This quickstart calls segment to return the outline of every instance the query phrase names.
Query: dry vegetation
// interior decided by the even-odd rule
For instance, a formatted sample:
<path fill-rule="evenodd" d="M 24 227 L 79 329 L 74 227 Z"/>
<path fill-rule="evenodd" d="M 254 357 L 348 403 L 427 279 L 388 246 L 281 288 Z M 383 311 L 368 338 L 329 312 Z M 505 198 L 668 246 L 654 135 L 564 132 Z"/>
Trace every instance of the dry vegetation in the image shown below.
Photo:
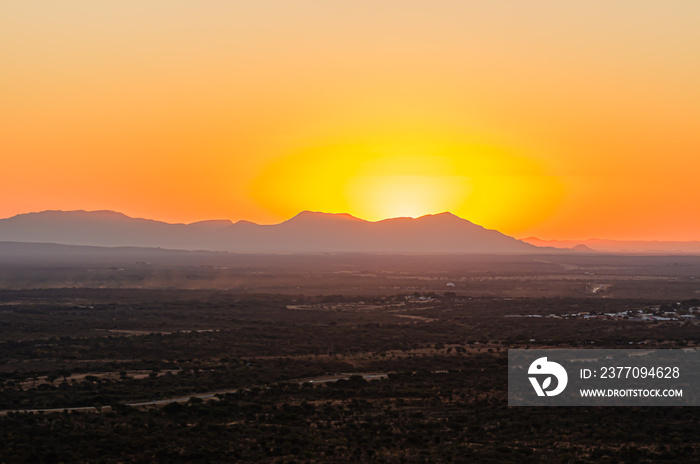
<path fill-rule="evenodd" d="M 277 267 L 247 262 L 249 274 L 237 268 L 253 291 L 236 289 L 76 288 L 12 289 L 0 290 L 0 410 L 83 407 L 94 410 L 36 414 L 10 412 L 0 417 L 0 462 L 381 462 L 390 463 L 435 462 L 691 462 L 699 459 L 695 429 L 700 418 L 694 408 L 507 408 L 506 352 L 508 348 L 586 347 L 696 347 L 700 341 L 697 322 L 688 320 L 644 323 L 627 320 L 504 316 L 607 312 L 642 309 L 652 306 L 697 305 L 690 266 L 659 265 L 656 271 L 639 262 L 581 262 L 591 258 L 574 257 L 576 264 L 541 263 L 550 273 L 531 272 L 526 263 L 507 263 L 493 257 L 487 262 L 460 263 L 449 257 L 424 259 L 425 278 L 417 279 L 420 262 L 409 257 L 339 263 L 324 270 L 324 258 L 300 272 L 299 258 L 287 258 Z M 162 404 L 157 408 L 135 407 L 128 404 L 179 397 L 192 400 Z M 362 379 L 361 373 L 388 374 L 388 378 Z M 191 274 L 196 280 L 218 270 L 207 269 Z M 76 266 L 66 276 L 89 272 Z M 46 276 L 53 280 L 59 271 L 48 269 Z M 171 268 L 173 275 L 192 271 Z M 169 271 L 159 267 L 152 277 Z M 593 279 L 599 291 L 589 291 Z"/>

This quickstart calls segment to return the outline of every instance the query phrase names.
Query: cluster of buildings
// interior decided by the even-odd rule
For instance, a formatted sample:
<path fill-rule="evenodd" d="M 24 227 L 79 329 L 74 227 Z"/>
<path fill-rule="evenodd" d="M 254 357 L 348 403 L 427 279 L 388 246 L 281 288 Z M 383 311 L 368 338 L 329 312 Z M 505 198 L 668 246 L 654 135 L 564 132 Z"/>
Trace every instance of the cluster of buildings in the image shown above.
<path fill-rule="evenodd" d="M 588 319 L 623 320 L 644 321 L 648 322 L 669 321 L 700 320 L 700 307 L 696 306 L 686 306 L 681 303 L 677 303 L 670 307 L 652 306 L 644 309 L 632 310 L 627 310 L 615 312 L 596 312 L 596 311 L 561 314 L 537 315 L 539 314 L 519 315 L 507 315 L 504 317 L 521 317 L 567 319 L 575 318 Z"/>

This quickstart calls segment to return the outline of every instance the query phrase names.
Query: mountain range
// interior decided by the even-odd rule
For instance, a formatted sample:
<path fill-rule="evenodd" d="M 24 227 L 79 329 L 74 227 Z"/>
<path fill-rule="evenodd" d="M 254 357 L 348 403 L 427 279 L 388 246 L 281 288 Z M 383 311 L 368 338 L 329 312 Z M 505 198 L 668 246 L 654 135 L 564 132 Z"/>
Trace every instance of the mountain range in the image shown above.
<path fill-rule="evenodd" d="M 305 211 L 282 223 L 271 225 L 261 225 L 248 221 L 212 220 L 183 224 L 173 224 L 149 219 L 135 218 L 113 211 L 47 211 L 23 214 L 0 220 L 0 241 L 108 247 L 150 247 L 179 250 L 223 251 L 245 253 L 368 252 L 393 253 L 458 253 L 517 254 L 566 252 L 571 253 L 692 254 L 700 254 L 700 241 L 627 241 L 598 239 L 578 240 L 544 240 L 534 237 L 519 240 L 495 230 L 487 229 L 448 212 L 414 218 L 403 217 L 371 222 L 348 215 Z"/>
<path fill-rule="evenodd" d="M 174 249 L 261 253 L 349 252 L 418 253 L 536 253 L 544 250 L 494 230 L 487 229 L 447 212 L 415 218 L 396 218 L 373 222 L 360 219 L 347 214 L 334 214 L 305 211 L 282 223 L 273 225 L 261 225 L 246 221 L 233 222 L 226 220 L 205 221 L 188 224 L 174 224 L 146 219 L 132 218 L 121 213 L 110 211 L 45 211 L 20 215 L 0 220 L 0 241 L 48 243 L 110 247 L 156 247 Z"/>

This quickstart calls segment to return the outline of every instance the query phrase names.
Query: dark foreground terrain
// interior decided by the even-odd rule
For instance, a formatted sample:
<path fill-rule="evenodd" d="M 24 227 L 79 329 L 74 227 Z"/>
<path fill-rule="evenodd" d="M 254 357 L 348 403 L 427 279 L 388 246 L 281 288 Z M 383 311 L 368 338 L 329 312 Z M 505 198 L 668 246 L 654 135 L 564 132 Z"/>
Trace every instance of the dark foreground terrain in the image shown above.
<path fill-rule="evenodd" d="M 421 276 L 419 262 L 382 265 L 351 267 L 351 274 L 314 264 L 300 274 L 292 257 L 280 268 L 259 264 L 237 272 L 248 281 L 291 282 L 282 292 L 240 289 L 106 288 L 11 288 L 6 279 L 0 301 L 0 462 L 192 462 L 343 463 L 366 462 L 403 463 L 451 462 L 580 463 L 700 462 L 700 409 L 691 407 L 515 408 L 507 406 L 507 349 L 512 348 L 602 348 L 697 347 L 700 341 L 693 259 L 681 257 L 657 261 L 668 265 L 654 267 L 638 261 L 580 262 L 539 263 L 549 272 L 517 262 L 466 263 L 462 269 L 454 259 L 446 270 L 428 262 L 429 271 Z M 172 268 L 183 279 L 189 270 L 196 278 L 225 271 L 209 268 Z M 45 268 L 43 276 L 55 285 L 59 271 Z M 66 275 L 95 272 L 74 264 Z M 108 268 L 99 272 L 120 276 L 127 271 Z M 165 265 L 147 275 L 168 275 Z M 31 277 L 27 266 L 21 279 Z"/>

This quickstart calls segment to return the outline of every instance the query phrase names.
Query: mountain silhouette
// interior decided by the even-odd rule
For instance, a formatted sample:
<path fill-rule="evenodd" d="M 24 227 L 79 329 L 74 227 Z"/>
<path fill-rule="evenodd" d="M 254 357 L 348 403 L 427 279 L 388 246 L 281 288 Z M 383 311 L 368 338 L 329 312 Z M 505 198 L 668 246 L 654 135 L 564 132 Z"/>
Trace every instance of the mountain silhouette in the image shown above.
<path fill-rule="evenodd" d="M 336 252 L 464 253 L 530 253 L 544 250 L 493 230 L 487 229 L 447 212 L 415 218 L 395 218 L 372 222 L 360 219 L 347 214 L 336 214 L 304 211 L 284 222 L 272 225 L 261 225 L 246 221 L 233 222 L 226 220 L 201 221 L 189 224 L 172 224 L 148 219 L 132 218 L 121 213 L 110 211 L 45 211 L 20 215 L 0 220 L 0 241 L 54 243 L 66 245 L 152 247 L 175 249 L 262 253 Z"/>

